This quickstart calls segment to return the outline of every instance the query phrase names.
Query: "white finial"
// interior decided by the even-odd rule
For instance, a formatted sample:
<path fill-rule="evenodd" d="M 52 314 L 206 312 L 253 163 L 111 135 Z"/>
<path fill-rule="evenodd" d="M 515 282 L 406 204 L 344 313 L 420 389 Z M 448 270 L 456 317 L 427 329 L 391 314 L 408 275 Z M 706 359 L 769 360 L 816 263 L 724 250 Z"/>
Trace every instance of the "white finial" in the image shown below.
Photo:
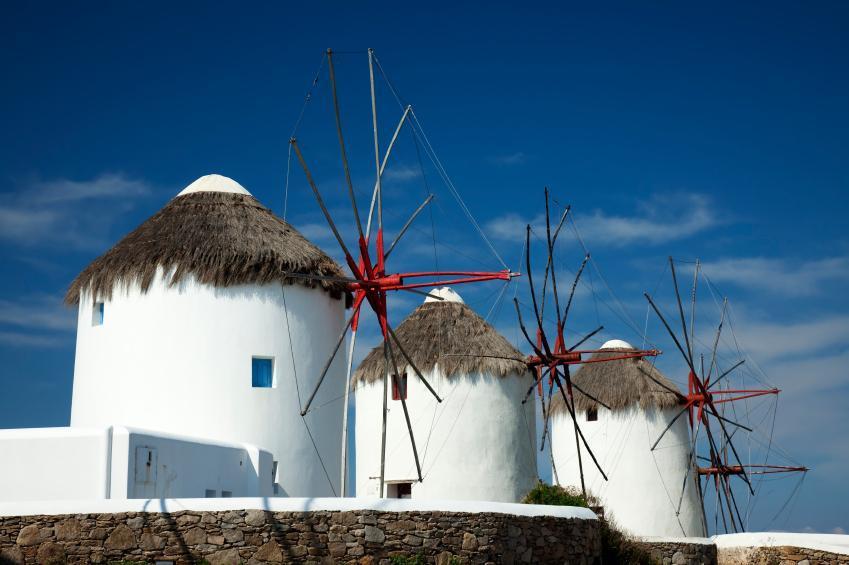
<path fill-rule="evenodd" d="M 444 287 L 430 290 L 429 295 L 425 300 L 424 303 L 435 302 L 448 302 L 465 303 L 459 294 L 449 287 Z"/>
<path fill-rule="evenodd" d="M 617 339 L 606 341 L 599 349 L 635 349 L 632 345 L 625 341 Z"/>
<path fill-rule="evenodd" d="M 216 174 L 210 174 L 201 177 L 194 181 L 180 192 L 177 196 L 199 192 L 215 192 L 234 193 L 247 195 L 251 195 L 242 185 L 230 178 Z"/>

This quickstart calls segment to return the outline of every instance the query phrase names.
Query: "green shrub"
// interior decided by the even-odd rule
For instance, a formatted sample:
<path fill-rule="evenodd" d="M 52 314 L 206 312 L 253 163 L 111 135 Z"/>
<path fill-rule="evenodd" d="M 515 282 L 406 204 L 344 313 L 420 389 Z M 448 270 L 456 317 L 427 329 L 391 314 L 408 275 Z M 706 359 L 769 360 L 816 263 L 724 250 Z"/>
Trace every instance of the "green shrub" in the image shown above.
<path fill-rule="evenodd" d="M 525 496 L 522 502 L 528 504 L 552 505 L 565 506 L 590 507 L 595 500 L 592 496 L 589 501 L 574 487 L 562 487 L 558 485 L 550 485 L 539 481 L 535 487 Z"/>

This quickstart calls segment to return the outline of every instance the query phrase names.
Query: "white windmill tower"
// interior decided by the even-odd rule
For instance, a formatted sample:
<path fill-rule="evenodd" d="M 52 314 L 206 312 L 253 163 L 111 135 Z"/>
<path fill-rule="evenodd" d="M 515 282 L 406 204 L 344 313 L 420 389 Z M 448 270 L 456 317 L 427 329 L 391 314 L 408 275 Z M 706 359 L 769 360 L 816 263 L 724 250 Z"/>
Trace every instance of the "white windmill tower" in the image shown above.
<path fill-rule="evenodd" d="M 619 525 L 634 535 L 647 536 L 706 536 L 694 466 L 689 458 L 690 440 L 686 419 L 677 417 L 683 401 L 677 387 L 644 358 L 617 358 L 638 351 L 624 340 L 607 341 L 573 376 L 575 414 L 584 435 L 607 475 L 606 482 L 594 466 L 584 466 L 583 473 L 588 491 L 599 498 L 606 514 L 611 515 Z M 562 399 L 554 396 L 550 407 L 553 471 L 560 485 L 580 486 L 574 427 Z"/>
<path fill-rule="evenodd" d="M 464 303 L 457 293 L 447 287 L 436 290 L 395 329 L 400 344 L 442 399 L 440 404 L 404 360 L 397 369 L 387 366 L 383 346 L 378 346 L 365 358 L 354 375 L 353 384 L 356 396 L 357 496 L 381 496 L 381 484 L 385 483 L 384 496 L 438 499 L 456 499 L 518 502 L 538 481 L 535 447 L 535 405 L 521 401 L 533 379 L 519 352 L 489 324 Z M 388 404 L 385 454 L 381 453 L 382 410 Z"/>
<path fill-rule="evenodd" d="M 332 259 L 266 208 L 235 181 L 215 174 L 197 179 L 159 211 L 87 267 L 73 282 L 65 299 L 79 307 L 71 425 L 95 427 L 119 424 L 222 441 L 251 443 L 274 453 L 276 494 L 294 496 L 328 496 L 338 492 L 342 410 L 337 404 L 301 417 L 301 395 L 312 388 L 333 343 L 328 339 L 344 327 L 345 286 L 315 276 L 339 277 L 343 273 Z M 344 367 L 341 360 L 334 364 L 316 402 L 320 405 L 344 395 Z"/>

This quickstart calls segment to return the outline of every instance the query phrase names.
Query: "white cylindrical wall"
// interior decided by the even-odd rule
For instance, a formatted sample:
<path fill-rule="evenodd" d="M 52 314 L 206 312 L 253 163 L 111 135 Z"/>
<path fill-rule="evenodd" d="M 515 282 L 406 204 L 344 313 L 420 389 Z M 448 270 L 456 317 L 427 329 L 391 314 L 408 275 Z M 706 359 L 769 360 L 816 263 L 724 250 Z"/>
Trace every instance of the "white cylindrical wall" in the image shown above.
<path fill-rule="evenodd" d="M 585 412 L 577 412 L 580 427 L 609 481 L 604 481 L 583 446 L 581 450 L 586 489 L 599 498 L 607 516 L 611 516 L 620 527 L 636 536 L 705 536 L 705 532 L 693 470 L 687 463 L 690 446 L 686 417 L 679 418 L 652 452 L 651 447 L 680 409 L 642 409 L 638 404 L 624 409 L 611 412 L 600 406 L 596 421 L 587 421 Z M 558 414 L 552 417 L 552 444 L 554 465 L 560 485 L 581 487 L 573 423 L 568 414 Z M 683 488 L 679 514 L 677 510 Z"/>
<path fill-rule="evenodd" d="M 135 286 L 126 291 L 117 287 L 111 300 L 105 301 L 102 325 L 93 324 L 93 299 L 85 293 L 80 298 L 71 420 L 71 426 L 95 427 L 116 424 L 230 442 L 251 443 L 271 452 L 278 463 L 279 496 L 330 496 L 338 492 L 341 443 L 342 396 L 344 392 L 344 355 L 337 356 L 306 419 L 300 416 L 300 405 L 306 401 L 344 323 L 344 301 L 331 298 L 326 292 L 297 285 L 251 285 L 220 288 L 199 284 L 190 279 L 170 288 L 159 277 L 145 294 Z M 252 360 L 253 356 L 273 358 L 274 387 L 252 388 Z"/>
<path fill-rule="evenodd" d="M 437 367 L 424 375 L 443 399 L 439 404 L 408 367 L 408 407 L 422 468 L 423 481 L 418 484 L 415 463 L 401 402 L 392 399 L 392 389 L 388 387 L 388 413 L 385 480 L 389 482 L 412 481 L 412 499 L 479 500 L 502 502 L 519 502 L 537 482 L 535 439 L 535 408 L 533 402 L 521 405 L 522 398 L 532 382 L 529 376 L 494 377 L 488 374 L 442 377 Z M 379 491 L 383 383 L 360 383 L 356 389 L 356 491 L 358 497 L 378 497 Z"/>

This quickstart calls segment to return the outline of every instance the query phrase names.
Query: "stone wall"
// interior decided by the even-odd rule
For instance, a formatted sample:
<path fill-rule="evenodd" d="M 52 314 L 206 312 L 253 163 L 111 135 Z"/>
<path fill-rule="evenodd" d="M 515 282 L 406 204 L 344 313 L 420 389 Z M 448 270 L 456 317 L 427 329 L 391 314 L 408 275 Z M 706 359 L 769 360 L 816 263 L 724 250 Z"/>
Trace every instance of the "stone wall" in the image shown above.
<path fill-rule="evenodd" d="M 818 550 L 788 546 L 773 546 L 769 547 L 730 547 L 720 548 L 718 554 L 718 565 L 736 565 L 742 563 L 757 565 L 817 565 L 821 564 L 838 565 L 849 565 L 849 555 L 839 554 Z"/>
<path fill-rule="evenodd" d="M 600 552 L 598 521 L 544 516 L 527 517 L 503 514 L 426 511 L 392 512 L 372 510 L 348 511 L 275 512 L 258 510 L 236 511 L 188 511 L 169 513 L 127 513 L 8 517 L 0 517 L 0 563 L 104 563 L 116 561 L 152 562 L 156 560 L 187 563 L 205 560 L 212 564 L 280 562 L 387 564 L 392 556 L 424 556 L 427 562 L 448 565 L 456 563 L 551 563 L 598 564 Z"/>
<path fill-rule="evenodd" d="M 717 565 L 717 546 L 711 542 L 707 543 L 688 543 L 683 540 L 679 541 L 663 540 L 665 541 L 639 541 L 638 543 L 648 551 L 655 562 L 661 565 Z"/>

